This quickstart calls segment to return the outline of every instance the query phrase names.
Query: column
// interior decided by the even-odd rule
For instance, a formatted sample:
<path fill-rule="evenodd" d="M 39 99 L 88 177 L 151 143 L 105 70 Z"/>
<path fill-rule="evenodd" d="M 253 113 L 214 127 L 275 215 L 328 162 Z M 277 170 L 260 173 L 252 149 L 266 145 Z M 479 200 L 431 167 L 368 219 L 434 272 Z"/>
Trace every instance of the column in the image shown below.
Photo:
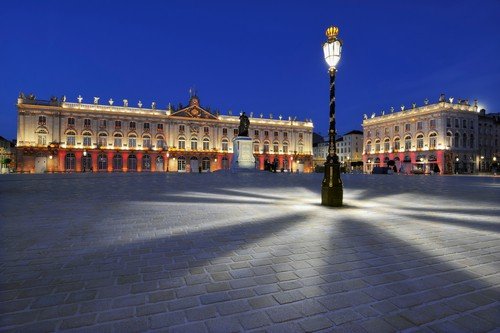
<path fill-rule="evenodd" d="M 122 152 L 121 154 L 123 163 L 122 166 L 123 173 L 128 171 L 128 159 L 129 153 L 127 152 Z"/>
<path fill-rule="evenodd" d="M 75 156 L 76 160 L 75 167 L 76 172 L 81 172 L 82 170 L 82 160 L 83 152 L 80 150 L 76 151 L 75 152 Z"/>
<path fill-rule="evenodd" d="M 58 169 L 60 172 L 64 172 L 65 170 L 65 159 L 66 151 L 61 149 L 60 149 L 58 153 Z"/>
<path fill-rule="evenodd" d="M 108 157 L 108 172 L 112 172 L 113 170 L 113 160 L 114 152 L 112 151 L 108 151 L 107 155 Z"/>
<path fill-rule="evenodd" d="M 283 155 L 279 155 L 278 160 L 279 160 L 278 169 L 280 170 L 285 167 L 284 166 L 283 164 L 284 162 L 284 157 Z"/>
<path fill-rule="evenodd" d="M 263 170 L 264 168 L 264 163 L 265 159 L 264 155 L 261 154 L 258 156 L 259 160 L 259 170 Z"/>
<path fill-rule="evenodd" d="M 99 155 L 97 151 L 93 151 L 90 153 L 92 160 L 92 169 L 94 172 L 98 171 L 98 155 Z"/>
<path fill-rule="evenodd" d="M 142 152 L 138 152 L 136 153 L 137 161 L 137 171 L 140 172 L 142 171 L 142 167 L 143 163 L 142 161 L 143 157 L 143 153 Z"/>
<path fill-rule="evenodd" d="M 156 170 L 156 159 L 158 155 L 156 154 L 158 153 L 150 153 L 151 159 L 151 172 L 155 172 Z"/>

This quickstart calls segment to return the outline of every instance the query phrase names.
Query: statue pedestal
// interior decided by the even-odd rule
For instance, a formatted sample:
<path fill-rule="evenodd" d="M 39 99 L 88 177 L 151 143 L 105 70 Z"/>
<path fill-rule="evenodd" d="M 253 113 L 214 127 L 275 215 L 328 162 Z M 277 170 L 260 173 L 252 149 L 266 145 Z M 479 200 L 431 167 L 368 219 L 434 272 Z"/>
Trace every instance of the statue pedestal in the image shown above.
<path fill-rule="evenodd" d="M 233 139 L 233 157 L 231 167 L 231 172 L 255 171 L 255 159 L 253 155 L 252 139 L 249 137 L 238 136 Z"/>

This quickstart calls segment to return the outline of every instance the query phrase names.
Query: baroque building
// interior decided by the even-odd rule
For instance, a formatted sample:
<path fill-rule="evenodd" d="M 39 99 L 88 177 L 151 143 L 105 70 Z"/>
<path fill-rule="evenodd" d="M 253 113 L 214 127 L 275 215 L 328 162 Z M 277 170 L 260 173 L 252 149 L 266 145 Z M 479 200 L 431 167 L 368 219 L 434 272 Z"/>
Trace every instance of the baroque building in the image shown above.
<path fill-rule="evenodd" d="M 363 120 L 364 136 L 364 172 L 370 173 L 377 167 L 384 167 L 393 161 L 398 171 L 408 173 L 427 173 L 436 172 L 449 174 L 454 173 L 468 173 L 477 172 L 480 160 L 478 149 L 479 136 L 478 125 L 478 113 L 477 99 L 472 106 L 467 100 L 458 100 L 455 104 L 453 98 L 446 99 L 442 93 L 437 103 L 431 104 L 426 100 L 425 105 L 417 107 L 415 102 L 409 110 L 401 106 L 401 111 L 396 113 L 392 107 L 391 112 L 376 117 L 373 113 L 370 119 L 365 115 Z"/>
<path fill-rule="evenodd" d="M 358 130 L 353 130 L 341 136 L 338 136 L 335 141 L 336 149 L 337 154 L 342 167 L 347 171 L 356 169 L 362 167 L 363 145 L 363 132 Z M 313 146 L 314 165 L 324 166 L 328 153 L 329 143 L 327 138 L 322 138 L 322 142 L 316 142 Z"/>
<path fill-rule="evenodd" d="M 21 93 L 17 101 L 18 117 L 17 142 L 17 171 L 22 172 L 128 172 L 132 171 L 205 172 L 230 169 L 233 148 L 232 141 L 238 134 L 239 116 L 214 114 L 201 106 L 199 98 L 195 95 L 190 98 L 189 105 L 176 110 L 170 106 L 165 110 L 157 109 L 154 101 L 150 108 L 143 108 L 140 101 L 137 107 L 130 107 L 127 100 L 123 100 L 123 106 L 117 106 L 111 98 L 106 106 L 99 103 L 99 98 L 95 96 L 93 104 L 85 104 L 82 97 L 78 96 L 78 102 L 67 102 L 65 97 L 58 99 L 54 97 L 47 101 L 36 99 L 34 95 L 26 96 Z M 263 169 L 266 161 L 278 163 L 278 168 L 289 171 L 311 172 L 312 168 L 312 122 L 270 118 L 265 118 L 261 115 L 258 119 L 251 116 L 249 136 L 253 139 L 253 149 L 257 169 Z"/>

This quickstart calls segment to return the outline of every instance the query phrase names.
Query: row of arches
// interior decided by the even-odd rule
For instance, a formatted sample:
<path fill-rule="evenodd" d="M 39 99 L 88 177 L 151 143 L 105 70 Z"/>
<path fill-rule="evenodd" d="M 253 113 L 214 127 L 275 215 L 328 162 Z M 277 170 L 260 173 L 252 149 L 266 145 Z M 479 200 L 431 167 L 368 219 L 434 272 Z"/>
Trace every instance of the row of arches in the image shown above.
<path fill-rule="evenodd" d="M 108 165 L 111 163 L 113 171 L 122 171 L 125 163 L 129 171 L 138 171 L 138 163 L 141 163 L 142 169 L 144 171 L 151 171 L 152 161 L 151 156 L 147 155 L 143 156 L 141 161 L 138 161 L 138 157 L 134 154 L 130 154 L 125 162 L 121 154 L 118 153 L 113 155 L 110 160 L 106 154 L 101 154 L 97 155 L 97 163 L 98 171 L 108 171 Z M 65 155 L 65 171 L 76 171 L 76 158 L 75 154 L 70 152 Z M 92 171 L 92 156 L 88 155 L 86 156 L 82 156 L 82 169 L 85 171 Z M 159 165 L 163 165 L 163 157 L 158 156 L 154 162 Z"/>

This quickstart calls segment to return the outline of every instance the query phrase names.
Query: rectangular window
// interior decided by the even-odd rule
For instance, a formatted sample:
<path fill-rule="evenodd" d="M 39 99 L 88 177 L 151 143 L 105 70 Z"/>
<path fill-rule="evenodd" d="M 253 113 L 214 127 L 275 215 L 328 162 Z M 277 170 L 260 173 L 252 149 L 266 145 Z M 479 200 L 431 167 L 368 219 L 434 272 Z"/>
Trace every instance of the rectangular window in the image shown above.
<path fill-rule="evenodd" d="M 405 123 L 405 131 L 411 131 L 411 124 L 407 123 L 406 125 Z"/>
<path fill-rule="evenodd" d="M 299 133 L 299 139 L 303 139 L 303 133 Z"/>
<path fill-rule="evenodd" d="M 205 134 L 209 134 L 209 127 L 204 127 L 204 132 Z"/>
<path fill-rule="evenodd" d="M 83 138 L 83 145 L 86 146 L 91 146 L 91 136 L 85 135 Z"/>
<path fill-rule="evenodd" d="M 434 129 L 436 126 L 436 121 L 435 119 L 431 119 L 429 124 L 430 126 L 430 128 Z"/>
<path fill-rule="evenodd" d="M 158 123 L 157 126 L 157 131 L 163 131 L 163 124 L 162 123 Z"/>
<path fill-rule="evenodd" d="M 467 128 L 467 121 L 468 120 L 464 119 L 462 121 L 462 128 Z"/>
<path fill-rule="evenodd" d="M 449 129 L 451 126 L 451 118 L 446 118 L 446 125 Z"/>
<path fill-rule="evenodd" d="M 185 130 L 185 126 L 183 125 L 179 125 L 179 132 L 184 132 Z"/>
<path fill-rule="evenodd" d="M 397 134 L 399 131 L 399 127 L 397 124 L 394 128 L 394 130 Z"/>
<path fill-rule="evenodd" d="M 68 135 L 67 138 L 67 145 L 70 146 L 74 146 L 75 144 L 75 135 Z"/>
<path fill-rule="evenodd" d="M 86 128 L 90 128 L 91 126 L 91 119 L 86 118 L 85 120 L 84 118 L 84 127 Z"/>
<path fill-rule="evenodd" d="M 264 131 L 264 136 L 267 137 L 269 136 L 269 132 L 268 131 Z"/>
<path fill-rule="evenodd" d="M 136 146 L 136 137 L 129 137 L 128 142 L 129 140 L 129 148 L 135 148 Z"/>
<path fill-rule="evenodd" d="M 258 130 L 254 130 L 254 134 L 255 136 L 259 136 L 259 131 Z"/>
<path fill-rule="evenodd" d="M 208 140 L 204 140 L 203 143 L 203 150 L 209 150 L 209 142 Z"/>
<path fill-rule="evenodd" d="M 389 130 L 390 129 L 386 128 L 385 127 L 384 132 L 387 136 L 389 134 Z"/>
<path fill-rule="evenodd" d="M 276 131 L 275 130 L 274 135 L 275 138 L 278 137 L 278 132 Z"/>
<path fill-rule="evenodd" d="M 227 128 L 223 128 L 222 131 L 223 135 L 227 136 L 227 131 L 228 133 Z"/>
<path fill-rule="evenodd" d="M 38 124 L 41 125 L 46 125 L 46 117 L 44 116 L 39 116 L 38 120 Z"/>
<path fill-rule="evenodd" d="M 46 135 L 44 134 L 38 134 L 38 145 L 46 145 Z"/>
<path fill-rule="evenodd" d="M 287 132 L 283 132 L 283 138 L 286 139 L 288 138 L 288 133 Z"/>
<path fill-rule="evenodd" d="M 75 126 L 75 118 L 68 118 L 68 126 Z"/>
<path fill-rule="evenodd" d="M 237 129 L 233 129 L 233 133 L 235 137 L 236 136 L 239 134 L 239 130 Z"/>
<path fill-rule="evenodd" d="M 149 131 L 150 129 L 150 123 L 144 123 L 143 126 L 144 131 Z"/>
<path fill-rule="evenodd" d="M 455 117 L 455 127 L 458 128 L 459 128 L 459 119 L 456 119 Z"/>
<path fill-rule="evenodd" d="M 474 129 L 474 120 L 470 120 L 470 129 Z"/>
<path fill-rule="evenodd" d="M 99 127 L 102 128 L 106 128 L 107 126 L 107 121 L 103 119 L 99 120 Z"/>
<path fill-rule="evenodd" d="M 129 123 L 129 129 L 131 130 L 135 130 L 136 128 L 136 122 L 133 121 Z"/>
<path fill-rule="evenodd" d="M 288 154 L 288 145 L 284 144 L 283 145 L 283 152 L 284 154 Z"/>
<path fill-rule="evenodd" d="M 417 130 L 422 130 L 423 126 L 423 124 L 420 120 L 418 123 L 417 121 Z"/>
<path fill-rule="evenodd" d="M 121 127 L 121 121 L 115 121 L 115 127 L 116 129 L 120 129 Z"/>

